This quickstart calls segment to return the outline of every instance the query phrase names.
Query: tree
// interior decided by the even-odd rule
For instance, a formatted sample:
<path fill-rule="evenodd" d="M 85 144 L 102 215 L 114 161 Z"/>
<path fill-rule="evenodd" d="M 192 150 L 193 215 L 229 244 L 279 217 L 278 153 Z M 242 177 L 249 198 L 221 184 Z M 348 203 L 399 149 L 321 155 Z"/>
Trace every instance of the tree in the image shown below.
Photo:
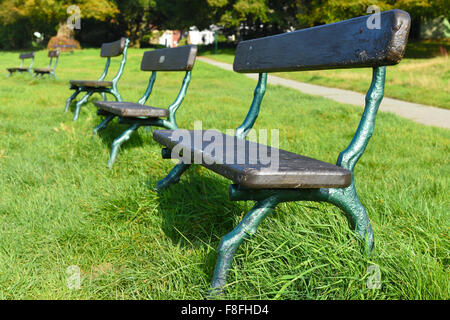
<path fill-rule="evenodd" d="M 13 39 L 14 41 L 25 39 L 30 42 L 34 31 L 44 32 L 47 36 L 51 36 L 58 28 L 65 28 L 68 17 L 67 9 L 69 5 L 77 5 L 80 9 L 82 18 L 91 18 L 104 21 L 118 13 L 117 5 L 112 1 L 108 0 L 0 0 L 0 24 L 7 29 L 11 29 L 18 28 L 22 30 L 21 39 Z"/>

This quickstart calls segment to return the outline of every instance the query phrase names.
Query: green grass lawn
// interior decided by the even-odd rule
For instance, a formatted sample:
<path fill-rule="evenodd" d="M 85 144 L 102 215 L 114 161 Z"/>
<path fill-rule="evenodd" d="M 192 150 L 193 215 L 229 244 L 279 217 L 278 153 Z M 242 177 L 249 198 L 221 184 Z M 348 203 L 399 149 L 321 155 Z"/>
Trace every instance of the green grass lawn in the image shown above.
<path fill-rule="evenodd" d="M 159 179 L 163 178 L 174 164 L 160 158 L 161 148 L 143 128 L 124 145 L 112 170 L 106 168 L 111 142 L 125 127 L 114 123 L 97 137 L 92 136 L 92 130 L 100 120 L 91 101 L 82 111 L 78 122 L 72 122 L 72 113 L 63 113 L 65 100 L 69 95 L 68 79 L 95 79 L 102 73 L 104 60 L 100 58 L 98 50 L 89 49 L 73 54 L 62 54 L 57 71 L 58 80 L 32 80 L 27 74 L 0 79 L 0 299 L 203 299 L 211 281 L 216 259 L 216 249 L 222 236 L 229 232 L 252 206 L 252 202 L 229 202 L 227 194 L 229 181 L 199 166 L 193 167 L 178 185 L 159 195 L 153 189 Z M 450 134 L 448 130 L 424 126 L 388 113 L 380 113 L 374 135 L 355 172 L 358 192 L 371 217 L 376 239 L 376 249 L 369 259 L 360 253 L 360 246 L 340 210 L 330 205 L 308 202 L 279 205 L 272 216 L 262 223 L 255 237 L 243 243 L 237 252 L 229 278 L 226 299 L 449 299 L 449 156 Z M 255 129 L 279 129 L 281 148 L 333 163 L 352 138 L 363 109 L 340 104 L 323 98 L 309 96 L 284 87 L 269 86 Z M 193 120 L 203 120 L 203 128 L 225 129 L 237 127 L 243 120 L 250 104 L 255 83 L 252 79 L 197 61 L 187 96 L 178 114 L 179 127 L 193 129 Z M 150 74 L 138 71 L 143 50 L 132 50 L 119 89 L 125 101 L 137 101 L 145 89 Z M 167 106 L 175 97 L 184 74 L 160 73 L 148 105 Z M 82 273 L 81 289 L 73 291 L 66 286 L 69 266 L 78 266 Z M 367 289 L 367 270 L 373 264 L 381 268 L 381 289 Z M 1 52 L 0 69 L 18 64 L 17 53 Z M 38 52 L 35 65 L 39 67 L 48 64 L 45 52 Z"/>
<path fill-rule="evenodd" d="M 448 56 L 440 56 L 439 45 L 445 48 L 450 53 L 450 42 L 414 42 L 408 44 L 405 58 L 400 64 L 390 67 L 387 75 L 385 95 L 390 97 L 412 102 L 450 109 L 450 60 Z M 327 70 L 296 72 L 275 73 L 275 75 L 286 78 L 303 82 L 351 90 L 365 93 L 371 82 L 371 74 L 365 69 L 344 69 L 340 70 Z M 225 49 L 215 55 L 210 51 L 204 52 L 204 55 L 210 58 L 229 63 L 233 63 L 234 57 L 234 50 L 230 49 Z"/>

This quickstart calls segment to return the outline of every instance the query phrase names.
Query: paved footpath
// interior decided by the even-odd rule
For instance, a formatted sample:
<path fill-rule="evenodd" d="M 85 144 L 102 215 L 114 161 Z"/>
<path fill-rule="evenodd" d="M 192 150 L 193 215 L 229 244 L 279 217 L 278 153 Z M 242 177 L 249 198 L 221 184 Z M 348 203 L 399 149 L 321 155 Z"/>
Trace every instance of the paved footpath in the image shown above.
<path fill-rule="evenodd" d="M 450 110 L 398 100 L 390 98 L 384 97 L 380 107 L 380 111 L 391 112 L 400 116 L 422 124 L 450 129 Z M 292 88 L 307 94 L 322 96 L 339 102 L 359 106 L 364 106 L 365 102 L 365 95 L 360 93 L 347 90 L 332 88 L 304 83 L 298 81 L 286 79 L 275 76 L 269 75 L 268 79 L 268 83 L 275 85 L 280 85 Z M 232 71 L 232 65 L 214 60 L 204 57 L 197 57 L 197 59 L 212 65 L 219 67 L 223 69 Z M 248 78 L 257 79 L 258 74 L 245 74 Z"/>

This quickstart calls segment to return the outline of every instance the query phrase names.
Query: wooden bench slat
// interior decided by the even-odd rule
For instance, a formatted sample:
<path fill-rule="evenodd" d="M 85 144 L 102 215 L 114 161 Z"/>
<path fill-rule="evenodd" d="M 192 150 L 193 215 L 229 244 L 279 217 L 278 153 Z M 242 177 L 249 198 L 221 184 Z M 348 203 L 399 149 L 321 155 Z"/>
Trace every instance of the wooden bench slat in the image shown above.
<path fill-rule="evenodd" d="M 33 52 L 29 53 L 23 53 L 19 55 L 19 58 L 22 59 L 26 59 L 33 58 L 35 55 L 35 53 Z"/>
<path fill-rule="evenodd" d="M 55 58 L 59 56 L 59 51 L 57 50 L 50 50 L 48 53 L 48 57 L 53 58 Z"/>
<path fill-rule="evenodd" d="M 113 42 L 107 43 L 103 43 L 101 49 L 101 57 L 113 57 L 121 55 L 123 53 L 125 46 L 126 38 L 120 38 L 122 39 Z"/>
<path fill-rule="evenodd" d="M 407 12 L 396 9 L 380 13 L 380 29 L 369 29 L 367 24 L 370 16 L 363 16 L 335 23 L 257 39 L 240 42 L 237 48 L 233 67 L 235 72 L 250 73 L 294 71 L 384 66 L 397 64 L 402 58 L 404 54 L 410 27 L 410 17 Z"/>
<path fill-rule="evenodd" d="M 208 131 L 222 137 L 222 143 L 218 148 L 222 150 L 221 154 L 213 154 L 206 149 L 210 142 L 202 140 L 203 131 L 196 131 L 176 130 L 155 130 L 153 136 L 154 140 L 170 149 L 179 144 L 191 152 L 191 156 L 200 155 L 210 163 L 214 162 L 214 164 L 201 163 L 207 168 L 239 184 L 248 188 L 319 188 L 326 187 L 343 188 L 350 185 L 352 175 L 350 171 L 341 167 L 318 160 L 289 152 L 284 150 L 267 147 L 267 154 L 272 155 L 277 149 L 279 154 L 279 168 L 275 169 L 264 163 L 259 156 L 259 149 L 264 145 L 245 140 L 232 136 L 228 136 L 217 131 L 210 130 Z M 175 138 L 182 132 L 189 133 L 190 141 Z M 234 141 L 234 150 L 226 150 L 225 145 L 226 141 Z M 237 160 L 239 156 L 246 160 L 241 165 Z M 227 164 L 227 159 L 234 159 L 232 164 Z M 238 141 L 243 145 L 245 144 L 245 148 L 240 148 Z M 202 141 L 198 146 L 194 141 Z M 258 150 L 253 153 L 249 150 Z M 256 158 L 252 157 L 256 154 Z"/>
<path fill-rule="evenodd" d="M 179 47 L 159 49 L 145 52 L 141 64 L 141 71 L 188 71 L 192 70 L 194 65 L 197 52 L 197 45 L 187 45 Z"/>
<path fill-rule="evenodd" d="M 76 86 L 81 87 L 79 86 L 88 87 L 100 88 L 103 87 L 112 87 L 113 82 L 107 81 L 87 80 L 70 80 L 70 84 L 73 86 Z"/>
<path fill-rule="evenodd" d="M 109 101 L 95 101 L 94 104 L 100 109 L 119 116 L 124 117 L 149 117 L 153 118 L 164 117 L 168 117 L 169 113 L 168 109 L 152 107 L 136 103 L 125 102 Z"/>
<path fill-rule="evenodd" d="M 36 73 L 50 73 L 51 71 L 51 69 L 47 68 L 35 68 L 32 70 Z"/>
<path fill-rule="evenodd" d="M 15 67 L 11 68 L 7 68 L 7 71 L 11 72 L 22 71 L 28 71 L 29 69 L 25 67 Z"/>

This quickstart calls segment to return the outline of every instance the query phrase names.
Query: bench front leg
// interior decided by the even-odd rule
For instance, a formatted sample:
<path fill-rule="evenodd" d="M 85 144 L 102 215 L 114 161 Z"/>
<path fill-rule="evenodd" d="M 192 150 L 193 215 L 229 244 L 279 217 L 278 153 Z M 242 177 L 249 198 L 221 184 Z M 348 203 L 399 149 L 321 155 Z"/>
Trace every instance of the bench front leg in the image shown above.
<path fill-rule="evenodd" d="M 125 142 L 129 140 L 133 132 L 134 132 L 138 129 L 140 125 L 138 124 L 132 124 L 129 128 L 122 133 L 122 135 L 115 139 L 112 145 L 112 147 L 109 160 L 107 166 L 111 169 L 116 159 L 120 146 Z"/>
<path fill-rule="evenodd" d="M 226 281 L 229 270 L 231 267 L 233 258 L 236 251 L 242 241 L 256 233 L 258 227 L 261 223 L 273 210 L 279 202 L 276 196 L 272 196 L 256 203 L 254 207 L 246 215 L 235 229 L 223 237 L 218 248 L 218 257 L 212 282 L 210 295 L 214 296 L 222 294 L 226 285 Z"/>
<path fill-rule="evenodd" d="M 117 89 L 115 88 L 112 89 L 108 91 L 108 92 L 114 96 L 116 100 L 117 101 L 121 102 L 122 100 L 122 98 L 119 93 Z"/>
<path fill-rule="evenodd" d="M 115 115 L 113 114 L 108 114 L 99 125 L 93 129 L 93 135 L 95 135 L 100 131 L 106 128 L 109 123 L 110 122 L 114 119 Z"/>
<path fill-rule="evenodd" d="M 192 165 L 190 164 L 186 164 L 182 162 L 180 162 L 172 169 L 166 177 L 158 182 L 156 188 L 157 191 L 161 191 L 169 187 L 170 185 L 178 183 L 182 174 Z"/>
<path fill-rule="evenodd" d="M 93 91 L 89 91 L 81 100 L 77 102 L 75 111 L 73 119 L 73 121 L 76 121 L 78 119 L 81 108 L 81 106 L 87 102 L 89 98 L 93 93 Z"/>
<path fill-rule="evenodd" d="M 65 111 L 66 113 L 69 109 L 70 103 L 74 100 L 81 91 L 78 87 L 73 94 L 66 100 Z"/>

